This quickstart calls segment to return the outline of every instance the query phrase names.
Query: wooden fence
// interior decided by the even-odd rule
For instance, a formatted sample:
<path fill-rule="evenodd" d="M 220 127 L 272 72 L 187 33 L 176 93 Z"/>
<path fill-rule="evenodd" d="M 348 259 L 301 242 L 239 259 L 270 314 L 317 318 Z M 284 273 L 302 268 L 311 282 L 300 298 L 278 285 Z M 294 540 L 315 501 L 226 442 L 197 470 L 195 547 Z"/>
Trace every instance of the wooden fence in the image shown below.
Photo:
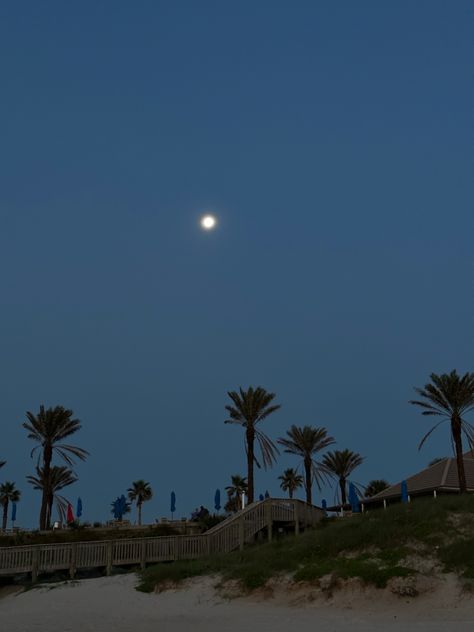
<path fill-rule="evenodd" d="M 217 525 L 203 534 L 166 536 L 98 541 L 48 544 L 28 546 L 4 547 L 0 548 L 0 575 L 13 575 L 23 573 L 31 573 L 34 582 L 40 573 L 68 569 L 72 578 L 78 569 L 105 567 L 107 574 L 111 573 L 113 566 L 128 565 L 139 565 L 143 568 L 149 563 L 153 563 L 186 559 L 191 560 L 214 553 L 226 553 L 239 548 L 243 549 L 245 543 L 253 541 L 258 533 L 264 531 L 271 541 L 274 525 L 288 525 L 293 526 L 296 534 L 303 528 L 313 525 L 321 519 L 324 514 L 323 510 L 299 500 L 275 499 L 268 499 L 252 504 Z"/>

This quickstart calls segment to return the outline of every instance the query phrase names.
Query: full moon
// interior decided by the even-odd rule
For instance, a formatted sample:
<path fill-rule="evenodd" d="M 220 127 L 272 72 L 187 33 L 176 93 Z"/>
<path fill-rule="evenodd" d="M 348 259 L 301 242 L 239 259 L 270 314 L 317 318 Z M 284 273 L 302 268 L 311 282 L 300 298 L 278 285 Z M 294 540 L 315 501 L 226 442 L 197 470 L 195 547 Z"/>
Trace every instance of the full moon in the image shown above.
<path fill-rule="evenodd" d="M 210 230 L 214 228 L 216 224 L 216 219 L 214 216 L 210 215 L 206 215 L 201 218 L 201 226 L 206 230 Z"/>

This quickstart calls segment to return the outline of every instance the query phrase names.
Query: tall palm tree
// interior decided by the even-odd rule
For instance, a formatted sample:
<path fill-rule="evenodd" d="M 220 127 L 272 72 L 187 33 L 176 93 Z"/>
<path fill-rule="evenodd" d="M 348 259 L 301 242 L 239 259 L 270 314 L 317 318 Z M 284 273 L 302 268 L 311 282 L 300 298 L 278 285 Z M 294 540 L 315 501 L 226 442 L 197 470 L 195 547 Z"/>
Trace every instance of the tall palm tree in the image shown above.
<path fill-rule="evenodd" d="M 42 405 L 37 415 L 30 412 L 26 413 L 28 421 L 24 422 L 23 426 L 28 432 L 28 437 L 39 444 L 30 452 L 32 457 L 36 450 L 40 450 L 38 461 L 38 467 L 41 463 L 44 479 L 44 484 L 40 514 L 40 529 L 45 529 L 48 522 L 46 516 L 47 512 L 49 492 L 48 486 L 49 475 L 53 453 L 57 453 L 70 467 L 74 464 L 73 456 L 84 461 L 88 454 L 87 450 L 61 442 L 75 433 L 82 427 L 80 421 L 73 418 L 73 411 L 60 406 L 46 409 Z"/>
<path fill-rule="evenodd" d="M 231 476 L 231 484 L 225 488 L 228 497 L 228 501 L 225 506 L 225 511 L 238 511 L 240 507 L 240 500 L 243 493 L 248 494 L 248 486 L 246 478 L 237 474 Z"/>
<path fill-rule="evenodd" d="M 55 503 L 58 514 L 61 521 L 65 522 L 68 501 L 64 496 L 57 494 L 60 490 L 76 482 L 78 479 L 70 469 L 65 466 L 51 466 L 47 475 L 43 466 L 36 468 L 36 476 L 30 475 L 26 477 L 28 482 L 32 485 L 34 489 L 40 490 L 46 498 L 45 528 L 49 528 L 51 520 L 53 504 Z"/>
<path fill-rule="evenodd" d="M 298 488 L 302 486 L 304 481 L 303 476 L 298 474 L 294 468 L 289 468 L 283 471 L 283 475 L 278 477 L 281 481 L 280 488 L 284 491 L 288 491 L 289 498 L 292 499 L 294 493 Z"/>
<path fill-rule="evenodd" d="M 261 387 L 254 388 L 250 387 L 245 391 L 240 387 L 239 392 L 233 391 L 227 392 L 234 405 L 225 405 L 230 417 L 224 422 L 242 425 L 245 430 L 245 444 L 247 459 L 248 502 L 252 503 L 254 499 L 254 463 L 260 468 L 260 462 L 255 458 L 254 443 L 256 439 L 261 451 L 263 467 L 266 468 L 275 462 L 278 450 L 274 443 L 262 432 L 257 428 L 258 424 L 271 414 L 277 411 L 281 406 L 277 404 L 270 405 L 275 397 L 275 393 L 270 393 Z"/>
<path fill-rule="evenodd" d="M 314 478 L 319 490 L 321 481 L 325 479 L 325 472 L 323 466 L 313 458 L 315 454 L 323 450 L 335 442 L 334 438 L 327 435 L 327 430 L 323 427 L 314 427 L 310 426 L 298 427 L 293 424 L 287 432 L 287 437 L 278 439 L 278 443 L 283 446 L 285 452 L 296 455 L 302 458 L 305 476 L 305 481 L 306 499 L 307 503 L 312 504 L 312 482 Z"/>
<path fill-rule="evenodd" d="M 450 421 L 451 440 L 456 457 L 460 492 L 464 494 L 467 490 L 463 457 L 462 434 L 466 437 L 470 449 L 474 448 L 474 428 L 463 416 L 474 410 L 474 373 L 467 373 L 461 377 L 455 370 L 448 374 L 438 375 L 434 373 L 430 374 L 431 383 L 427 383 L 423 388 L 414 388 L 422 400 L 410 400 L 410 403 L 418 406 L 424 409 L 422 414 L 429 416 L 439 416 L 443 418 L 425 434 L 419 445 L 419 450 L 426 440 L 437 427 L 446 421 Z"/>
<path fill-rule="evenodd" d="M 141 518 L 142 503 L 148 501 L 152 498 L 153 494 L 150 484 L 141 479 L 132 483 L 132 487 L 128 489 L 128 497 L 131 502 L 136 501 L 136 503 L 138 514 L 138 525 L 142 525 Z"/>
<path fill-rule="evenodd" d="M 341 499 L 341 504 L 345 506 L 347 499 L 346 490 L 347 480 L 354 469 L 361 465 L 364 459 L 361 455 L 347 449 L 327 452 L 323 458 L 322 463 L 329 476 L 337 480 L 339 484 Z"/>
<path fill-rule="evenodd" d="M 365 489 L 365 496 L 368 498 L 374 496 L 379 493 L 383 491 L 389 487 L 389 483 L 383 479 L 372 479 L 367 485 Z"/>
<path fill-rule="evenodd" d="M 2 529 L 4 532 L 7 528 L 8 512 L 8 507 L 10 502 L 17 502 L 20 500 L 21 492 L 15 487 L 15 483 L 7 481 L 0 485 L 0 504 L 3 508 Z"/>

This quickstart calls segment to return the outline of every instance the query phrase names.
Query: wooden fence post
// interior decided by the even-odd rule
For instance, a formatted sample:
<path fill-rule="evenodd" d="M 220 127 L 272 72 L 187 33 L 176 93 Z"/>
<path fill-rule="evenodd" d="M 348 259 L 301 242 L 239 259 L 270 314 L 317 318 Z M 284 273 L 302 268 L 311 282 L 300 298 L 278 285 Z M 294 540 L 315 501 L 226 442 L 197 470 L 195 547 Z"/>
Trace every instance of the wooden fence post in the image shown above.
<path fill-rule="evenodd" d="M 143 539 L 140 543 L 140 566 L 143 571 L 146 567 L 146 560 L 147 544 L 146 539 Z"/>
<path fill-rule="evenodd" d="M 243 552 L 244 546 L 244 519 L 242 515 L 239 519 L 239 524 L 238 522 L 239 530 L 239 550 Z"/>
<path fill-rule="evenodd" d="M 31 569 L 32 583 L 36 583 L 38 578 L 39 568 L 39 556 L 40 548 L 39 546 L 35 546 L 32 551 L 32 564 Z"/>
<path fill-rule="evenodd" d="M 112 572 L 113 560 L 113 543 L 114 542 L 111 541 L 107 542 L 106 555 L 106 576 L 110 576 Z"/>
<path fill-rule="evenodd" d="M 272 510 L 271 501 L 267 501 L 265 508 L 265 521 L 267 528 L 267 537 L 269 542 L 273 541 L 272 540 Z"/>
<path fill-rule="evenodd" d="M 77 557 L 77 543 L 73 543 L 71 544 L 70 553 L 70 558 L 69 575 L 71 579 L 74 579 L 76 573 Z"/>

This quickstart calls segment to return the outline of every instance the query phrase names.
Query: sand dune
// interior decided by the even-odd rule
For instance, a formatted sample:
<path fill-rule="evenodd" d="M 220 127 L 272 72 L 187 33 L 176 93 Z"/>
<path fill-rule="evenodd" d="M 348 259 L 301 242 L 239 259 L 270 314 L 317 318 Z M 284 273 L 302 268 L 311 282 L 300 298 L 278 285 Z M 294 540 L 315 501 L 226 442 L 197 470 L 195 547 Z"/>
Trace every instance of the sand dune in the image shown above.
<path fill-rule="evenodd" d="M 454 595 L 452 586 L 446 586 L 442 594 L 425 595 L 412 600 L 393 596 L 387 599 L 379 592 L 356 589 L 339 593 L 336 597 L 323 601 L 302 590 L 275 590 L 271 599 L 263 595 L 229 600 L 217 595 L 213 587 L 215 582 L 210 578 L 194 580 L 178 590 L 171 590 L 156 594 L 143 594 L 135 591 L 136 577 L 131 574 L 106 578 L 92 579 L 40 587 L 24 593 L 4 596 L 0 601 L 0 615 L 1 629 L 10 632 L 151 632 L 237 632 L 251 630 L 266 632 L 292 632 L 296 625 L 298 632 L 342 632 L 346 631 L 361 632 L 403 630 L 407 632 L 472 632 L 474 619 L 474 599 L 457 599 Z"/>

